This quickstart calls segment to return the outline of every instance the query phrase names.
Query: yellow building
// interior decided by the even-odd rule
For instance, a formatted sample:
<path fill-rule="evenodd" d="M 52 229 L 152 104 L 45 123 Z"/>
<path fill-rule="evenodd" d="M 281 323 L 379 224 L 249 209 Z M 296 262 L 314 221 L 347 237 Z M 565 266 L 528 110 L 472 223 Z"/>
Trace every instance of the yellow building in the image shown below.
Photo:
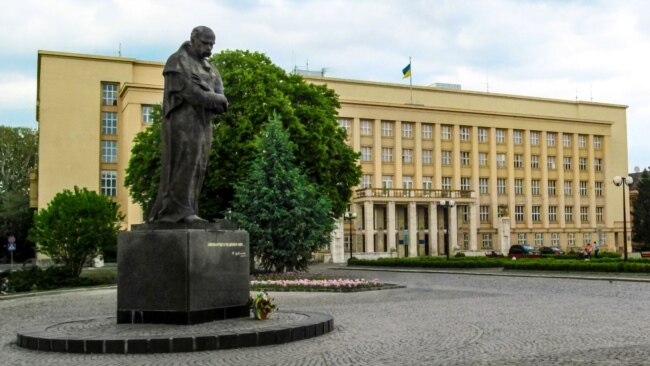
<path fill-rule="evenodd" d="M 557 245 L 566 250 L 582 248 L 586 243 L 601 240 L 607 250 L 622 250 L 622 203 L 620 189 L 611 183 L 613 175 L 626 175 L 627 159 L 626 106 L 610 104 L 547 99 L 430 87 L 420 87 L 310 76 L 305 79 L 311 83 L 326 84 L 340 96 L 340 125 L 347 129 L 350 145 L 361 153 L 362 181 L 353 198 L 351 209 L 357 219 L 340 220 L 331 248 L 332 260 L 342 262 L 351 243 L 356 257 L 436 255 L 459 251 L 478 253 L 488 250 L 507 251 L 510 244 Z M 127 226 L 142 222 L 142 212 L 130 199 L 122 183 L 134 135 L 146 127 L 151 106 L 162 100 L 162 63 L 120 58 L 39 51 L 38 118 L 40 135 L 38 189 L 38 207 L 44 207 L 58 191 L 75 185 L 87 187 L 115 197 L 127 217 Z"/>

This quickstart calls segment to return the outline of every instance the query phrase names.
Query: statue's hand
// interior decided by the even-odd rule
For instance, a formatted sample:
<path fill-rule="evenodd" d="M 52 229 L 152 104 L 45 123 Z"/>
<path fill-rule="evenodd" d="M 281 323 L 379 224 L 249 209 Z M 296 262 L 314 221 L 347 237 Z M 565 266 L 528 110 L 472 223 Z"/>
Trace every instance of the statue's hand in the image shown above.
<path fill-rule="evenodd" d="M 201 80 L 198 75 L 194 74 L 192 74 L 191 77 L 192 83 L 196 85 L 200 88 L 205 91 L 212 91 L 212 90 L 207 83 Z"/>

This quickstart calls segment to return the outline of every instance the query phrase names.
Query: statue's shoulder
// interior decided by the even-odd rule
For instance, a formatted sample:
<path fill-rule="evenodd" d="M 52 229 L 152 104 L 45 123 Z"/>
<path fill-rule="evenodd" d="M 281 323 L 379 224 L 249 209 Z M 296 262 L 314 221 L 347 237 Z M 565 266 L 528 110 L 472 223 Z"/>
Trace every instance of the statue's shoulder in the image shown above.
<path fill-rule="evenodd" d="M 189 51 L 189 41 L 187 41 L 181 45 L 181 47 L 176 52 L 169 56 L 167 61 L 164 66 L 163 73 L 174 72 L 180 72 L 184 69 L 187 69 L 187 65 L 190 60 Z"/>

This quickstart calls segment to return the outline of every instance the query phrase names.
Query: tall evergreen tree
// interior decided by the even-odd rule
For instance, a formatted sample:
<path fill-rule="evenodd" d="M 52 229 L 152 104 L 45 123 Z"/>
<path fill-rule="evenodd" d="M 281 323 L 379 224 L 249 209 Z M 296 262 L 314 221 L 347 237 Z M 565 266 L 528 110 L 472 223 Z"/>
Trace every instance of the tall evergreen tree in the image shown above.
<path fill-rule="evenodd" d="M 634 229 L 633 238 L 633 242 L 650 244 L 650 175 L 645 168 L 636 186 L 638 194 L 633 204 L 633 225 Z"/>
<path fill-rule="evenodd" d="M 256 157 L 251 164 L 248 177 L 235 186 L 235 198 L 233 202 L 233 216 L 250 235 L 251 257 L 258 256 L 265 270 L 306 270 L 312 252 L 328 244 L 330 240 L 330 233 L 335 226 L 330 214 L 331 204 L 327 198 L 319 194 L 314 184 L 310 183 L 306 177 L 294 163 L 292 144 L 277 115 L 275 114 L 256 143 Z"/>

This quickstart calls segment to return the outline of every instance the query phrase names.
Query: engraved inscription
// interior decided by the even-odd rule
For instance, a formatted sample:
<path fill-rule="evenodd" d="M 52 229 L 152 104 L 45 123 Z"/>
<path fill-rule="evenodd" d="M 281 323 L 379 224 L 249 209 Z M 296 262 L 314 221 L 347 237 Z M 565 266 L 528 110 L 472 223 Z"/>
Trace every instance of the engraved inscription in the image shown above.
<path fill-rule="evenodd" d="M 244 245 L 243 243 L 231 242 L 215 243 L 211 242 L 206 245 L 209 247 L 243 247 Z"/>

